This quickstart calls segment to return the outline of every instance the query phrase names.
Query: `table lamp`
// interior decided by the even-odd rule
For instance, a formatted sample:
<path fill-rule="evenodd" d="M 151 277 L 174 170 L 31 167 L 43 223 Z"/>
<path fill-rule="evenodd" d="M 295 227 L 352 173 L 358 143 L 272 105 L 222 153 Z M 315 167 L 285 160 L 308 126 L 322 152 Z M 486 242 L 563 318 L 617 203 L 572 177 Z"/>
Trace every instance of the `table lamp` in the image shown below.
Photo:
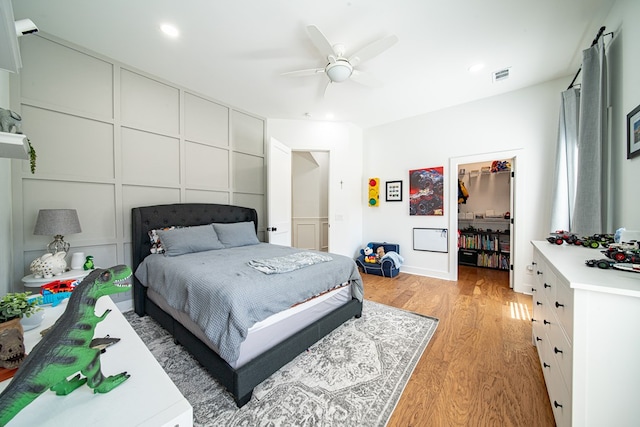
<path fill-rule="evenodd" d="M 64 235 L 80 233 L 82 231 L 80 225 L 76 209 L 41 209 L 38 214 L 33 235 L 45 235 L 54 236 L 54 240 L 47 245 L 47 251 L 53 254 L 62 251 L 68 253 L 70 247 L 69 243 L 63 240 Z"/>

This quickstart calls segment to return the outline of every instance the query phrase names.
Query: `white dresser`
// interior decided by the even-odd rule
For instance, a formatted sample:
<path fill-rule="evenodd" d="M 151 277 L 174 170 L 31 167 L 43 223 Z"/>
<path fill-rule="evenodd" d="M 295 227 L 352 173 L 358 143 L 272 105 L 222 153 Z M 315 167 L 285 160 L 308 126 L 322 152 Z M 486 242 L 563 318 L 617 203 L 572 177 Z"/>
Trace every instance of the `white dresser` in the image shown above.
<path fill-rule="evenodd" d="M 566 245 L 560 246 L 541 241 L 533 243 L 533 296 L 532 339 L 537 348 L 557 426 L 638 426 L 640 422 L 640 274 L 610 269 L 606 270 L 585 266 L 585 260 L 606 258 L 599 250 Z"/>
<path fill-rule="evenodd" d="M 56 396 L 54 392 L 46 391 L 14 417 L 7 425 L 12 426 L 94 426 L 192 427 L 193 413 L 192 408 L 109 297 L 105 296 L 98 300 L 95 313 L 102 314 L 107 308 L 113 311 L 96 328 L 95 337 L 103 337 L 107 334 L 122 340 L 109 348 L 100 358 L 103 374 L 107 376 L 126 371 L 132 376 L 113 390 L 104 394 L 95 394 L 86 384 L 66 396 Z M 25 332 L 25 346 L 28 353 L 40 339 L 39 331 L 52 325 L 67 307 L 65 302 L 57 306 L 45 308 L 45 319 L 40 327 Z M 4 389 L 9 381 L 0 382 L 0 390 Z"/>

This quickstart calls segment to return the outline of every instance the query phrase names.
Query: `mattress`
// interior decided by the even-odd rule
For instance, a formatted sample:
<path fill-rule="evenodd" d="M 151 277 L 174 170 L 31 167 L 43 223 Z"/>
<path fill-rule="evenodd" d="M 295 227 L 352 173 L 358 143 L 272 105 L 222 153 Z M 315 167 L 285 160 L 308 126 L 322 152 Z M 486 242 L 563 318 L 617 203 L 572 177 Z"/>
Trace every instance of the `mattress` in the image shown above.
<path fill-rule="evenodd" d="M 265 351 L 273 347 L 307 326 L 321 318 L 352 299 L 351 285 L 347 284 L 312 299 L 270 316 L 249 328 L 247 337 L 240 346 L 240 356 L 235 362 L 229 363 L 232 368 L 239 368 Z M 148 298 L 169 314 L 214 351 L 218 353 L 216 346 L 209 340 L 199 326 L 189 318 L 187 314 L 171 307 L 161 295 L 149 288 L 147 292 Z"/>

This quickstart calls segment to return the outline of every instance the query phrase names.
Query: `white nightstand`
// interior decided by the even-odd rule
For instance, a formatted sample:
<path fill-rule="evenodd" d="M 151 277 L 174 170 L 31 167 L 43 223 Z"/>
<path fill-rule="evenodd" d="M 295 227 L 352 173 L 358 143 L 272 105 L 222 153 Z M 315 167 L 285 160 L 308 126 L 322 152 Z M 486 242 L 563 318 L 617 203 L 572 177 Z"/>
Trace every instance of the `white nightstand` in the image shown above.
<path fill-rule="evenodd" d="M 22 277 L 22 281 L 26 291 L 30 291 L 34 293 L 39 293 L 39 288 L 43 285 L 51 282 L 57 280 L 62 280 L 81 279 L 87 276 L 92 270 L 77 269 L 79 270 L 70 270 L 65 272 L 60 275 L 49 278 L 34 278 L 33 274 Z M 37 292 L 34 288 L 38 288 Z"/>

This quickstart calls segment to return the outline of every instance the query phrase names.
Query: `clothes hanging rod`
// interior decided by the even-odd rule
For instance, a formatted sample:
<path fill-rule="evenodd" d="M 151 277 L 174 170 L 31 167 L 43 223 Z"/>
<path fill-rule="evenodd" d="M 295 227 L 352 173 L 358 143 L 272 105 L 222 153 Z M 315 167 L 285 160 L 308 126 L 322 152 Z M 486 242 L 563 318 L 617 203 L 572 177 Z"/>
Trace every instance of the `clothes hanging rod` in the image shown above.
<path fill-rule="evenodd" d="M 606 28 L 605 26 L 601 26 L 599 30 L 591 45 L 591 47 L 597 44 L 599 39 L 603 34 Z M 582 67 L 580 67 L 567 89 L 571 89 L 573 86 L 581 71 Z"/>

